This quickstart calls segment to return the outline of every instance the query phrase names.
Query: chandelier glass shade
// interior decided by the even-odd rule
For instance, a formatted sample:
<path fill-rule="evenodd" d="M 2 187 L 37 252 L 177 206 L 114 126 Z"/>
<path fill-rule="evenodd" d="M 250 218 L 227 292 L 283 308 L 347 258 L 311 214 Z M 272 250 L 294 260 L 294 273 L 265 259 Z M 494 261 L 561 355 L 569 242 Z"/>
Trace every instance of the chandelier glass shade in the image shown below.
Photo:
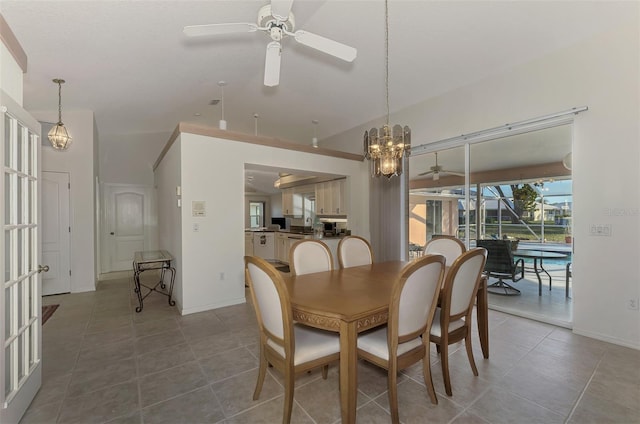
<path fill-rule="evenodd" d="M 372 176 L 377 177 L 382 175 L 390 178 L 401 174 L 405 155 L 410 151 L 410 144 L 411 132 L 408 126 L 403 127 L 399 125 L 390 126 L 389 93 L 389 35 L 388 0 L 385 0 L 385 78 L 386 100 L 387 123 L 379 129 L 375 128 L 364 132 L 364 157 L 372 162 Z"/>
<path fill-rule="evenodd" d="M 53 148 L 57 150 L 64 150 L 68 149 L 71 143 L 72 139 L 69 135 L 67 130 L 62 121 L 61 116 L 61 84 L 65 83 L 65 80 L 61 79 L 53 79 L 54 83 L 58 84 L 59 88 L 58 93 L 59 101 L 58 108 L 59 114 L 59 118 L 57 123 L 48 133 L 48 138 Z"/>
<path fill-rule="evenodd" d="M 377 177 L 382 175 L 390 178 L 401 174 L 403 170 L 403 158 L 410 147 L 411 129 L 407 126 L 403 127 L 399 125 L 395 125 L 392 129 L 388 124 L 383 126 L 379 129 L 375 128 L 365 132 L 364 137 L 364 146 L 365 158 L 372 162 L 372 175 Z"/>

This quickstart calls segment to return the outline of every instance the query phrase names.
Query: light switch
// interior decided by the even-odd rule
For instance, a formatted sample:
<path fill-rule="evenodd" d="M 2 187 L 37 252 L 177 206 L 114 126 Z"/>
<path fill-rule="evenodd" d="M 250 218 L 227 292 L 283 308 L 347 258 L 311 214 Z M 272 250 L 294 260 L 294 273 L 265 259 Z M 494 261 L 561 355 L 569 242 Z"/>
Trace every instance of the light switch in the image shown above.
<path fill-rule="evenodd" d="M 194 223 L 193 226 L 193 232 L 199 232 L 199 225 L 198 223 Z"/>

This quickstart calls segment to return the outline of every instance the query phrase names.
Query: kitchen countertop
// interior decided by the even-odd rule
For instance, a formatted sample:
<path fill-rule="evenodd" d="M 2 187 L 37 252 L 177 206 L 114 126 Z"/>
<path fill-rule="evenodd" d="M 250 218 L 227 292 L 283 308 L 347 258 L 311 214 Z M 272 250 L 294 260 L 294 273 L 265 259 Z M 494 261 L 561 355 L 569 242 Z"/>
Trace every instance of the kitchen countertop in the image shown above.
<path fill-rule="evenodd" d="M 313 239 L 321 240 L 324 239 L 339 239 L 344 237 L 344 234 L 340 235 L 316 237 L 313 232 L 309 232 L 285 230 L 281 229 L 281 230 L 257 229 L 245 229 L 245 232 L 263 232 L 278 233 L 282 233 L 296 235 L 306 235 L 313 236 Z"/>

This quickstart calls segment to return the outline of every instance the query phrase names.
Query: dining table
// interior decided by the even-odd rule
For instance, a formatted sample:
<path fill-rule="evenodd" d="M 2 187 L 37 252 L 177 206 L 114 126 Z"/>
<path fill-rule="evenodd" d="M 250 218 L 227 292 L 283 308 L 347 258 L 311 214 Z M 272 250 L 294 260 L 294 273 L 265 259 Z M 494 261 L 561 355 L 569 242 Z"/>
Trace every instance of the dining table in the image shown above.
<path fill-rule="evenodd" d="M 388 317 L 392 288 L 401 271 L 409 262 L 397 260 L 301 275 L 291 275 L 284 278 L 290 297 L 294 320 L 301 324 L 339 333 L 340 341 L 340 383 L 340 398 L 342 423 L 355 423 L 357 400 L 357 334 L 363 331 L 386 324 Z M 477 322 L 482 353 L 485 358 L 489 358 L 487 279 L 483 276 L 476 295 Z"/>
<path fill-rule="evenodd" d="M 552 278 L 548 271 L 544 267 L 543 260 L 546 259 L 554 260 L 565 259 L 569 256 L 566 254 L 539 250 L 529 249 L 527 250 L 514 250 L 512 254 L 516 257 L 533 259 L 533 270 L 537 277 L 539 285 L 539 296 L 542 296 L 542 286 L 541 271 L 545 273 L 549 280 L 549 290 L 552 290 Z"/>

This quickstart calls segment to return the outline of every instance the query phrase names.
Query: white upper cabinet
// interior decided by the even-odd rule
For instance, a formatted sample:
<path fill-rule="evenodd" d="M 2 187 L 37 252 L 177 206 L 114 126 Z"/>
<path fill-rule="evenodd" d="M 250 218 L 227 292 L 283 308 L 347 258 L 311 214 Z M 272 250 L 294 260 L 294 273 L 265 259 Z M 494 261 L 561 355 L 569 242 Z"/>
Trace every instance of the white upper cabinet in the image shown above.
<path fill-rule="evenodd" d="M 283 215 L 287 216 L 298 217 L 302 217 L 303 213 L 303 198 L 300 194 L 295 192 L 293 188 L 289 188 L 282 191 L 282 207 Z"/>
<path fill-rule="evenodd" d="M 346 194 L 345 179 L 337 180 L 316 184 L 316 215 L 347 215 Z"/>

